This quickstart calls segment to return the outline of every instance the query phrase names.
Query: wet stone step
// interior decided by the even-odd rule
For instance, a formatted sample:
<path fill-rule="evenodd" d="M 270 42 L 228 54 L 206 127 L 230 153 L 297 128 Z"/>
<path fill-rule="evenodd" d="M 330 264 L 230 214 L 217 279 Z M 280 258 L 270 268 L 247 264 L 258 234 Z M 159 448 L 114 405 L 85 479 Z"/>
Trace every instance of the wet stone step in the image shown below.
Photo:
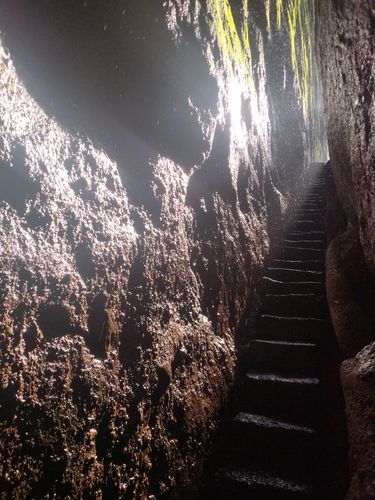
<path fill-rule="evenodd" d="M 306 213 L 312 212 L 310 213 L 316 213 L 324 215 L 326 214 L 326 212 L 325 208 L 319 208 L 313 207 L 315 208 L 307 209 L 306 208 Z M 300 203 L 302 202 L 301 200 Z"/>
<path fill-rule="evenodd" d="M 294 377 L 277 374 L 273 372 L 268 373 L 248 372 L 243 379 L 240 390 L 243 411 L 259 414 L 266 415 L 270 417 L 304 426 L 313 427 L 316 423 L 319 410 L 318 406 L 319 386 L 320 382 L 318 378 L 312 377 Z"/>
<path fill-rule="evenodd" d="M 311 248 L 324 249 L 325 247 L 325 241 L 322 239 L 309 239 L 305 240 L 301 238 L 302 239 L 288 239 L 290 238 L 281 240 L 281 244 L 285 245 L 286 246 L 291 246 L 300 247 L 302 246 L 306 248 Z"/>
<path fill-rule="evenodd" d="M 319 217 L 324 220 L 326 216 L 326 212 L 325 208 L 321 207 L 306 208 L 302 209 L 298 206 L 295 211 L 295 217 L 300 219 L 302 215 L 304 219 L 305 218 L 313 217 L 314 218 Z"/>
<path fill-rule="evenodd" d="M 292 230 L 302 230 L 300 231 L 309 230 L 323 230 L 326 224 L 322 221 L 317 221 L 311 220 L 305 219 L 307 220 L 298 220 L 294 222 L 292 226 Z"/>
<path fill-rule="evenodd" d="M 304 202 L 302 201 L 307 200 L 311 198 L 312 197 L 319 197 L 322 201 L 326 201 L 327 198 L 325 192 L 326 191 L 325 188 L 322 188 L 320 192 L 312 191 L 313 192 L 308 192 L 302 197 L 297 201 L 299 201 Z M 319 187 L 318 189 L 320 189 Z"/>
<path fill-rule="evenodd" d="M 311 260 L 294 260 L 272 259 L 270 262 L 270 267 L 296 269 L 308 271 L 324 271 L 325 267 L 324 263 L 321 259 Z"/>
<path fill-rule="evenodd" d="M 309 208 L 312 209 L 321 210 L 325 210 L 326 208 L 326 202 L 315 198 L 307 198 L 309 199 L 305 199 L 302 203 L 296 205 L 296 210 L 304 211 L 304 210 Z"/>
<path fill-rule="evenodd" d="M 326 202 L 326 198 L 325 196 L 321 196 L 314 194 L 310 194 L 312 195 L 308 195 L 299 201 L 299 203 L 304 204 L 310 203 L 314 203 L 320 205 L 322 209 L 325 206 Z"/>
<path fill-rule="evenodd" d="M 292 227 L 301 220 L 307 220 L 311 222 L 311 224 L 314 223 L 314 225 L 320 225 L 319 231 L 320 230 L 325 230 L 326 222 L 326 218 L 320 214 L 314 214 L 310 213 L 298 212 L 296 215 L 296 223 L 293 223 Z M 308 231 L 311 227 L 305 227 Z"/>
<path fill-rule="evenodd" d="M 255 326 L 257 334 L 260 338 L 268 340 L 282 340 L 296 342 L 306 342 L 319 343 L 325 336 L 329 327 L 328 321 L 324 319 L 311 317 L 286 316 L 282 316 L 267 314 L 262 314 L 259 318 Z"/>
<path fill-rule="evenodd" d="M 304 201 L 297 204 L 296 210 L 303 211 L 304 211 L 307 209 L 311 209 L 325 211 L 326 209 L 325 204 L 320 204 L 312 201 L 306 202 L 308 201 Z"/>
<path fill-rule="evenodd" d="M 313 487 L 305 483 L 295 481 L 271 474 L 267 472 L 256 470 L 251 470 L 243 468 L 234 467 L 220 470 L 216 474 L 213 498 L 220 500 L 312 500 L 314 497 Z"/>
<path fill-rule="evenodd" d="M 316 293 L 321 294 L 325 292 L 325 288 L 323 283 L 319 282 L 312 281 L 308 282 L 284 282 L 280 280 L 277 280 L 264 276 L 261 279 L 261 289 L 271 294 L 305 294 Z"/>
<path fill-rule="evenodd" d="M 323 260 L 325 251 L 323 249 L 319 249 L 307 248 L 302 245 L 298 247 L 290 246 L 281 246 L 275 247 L 273 252 L 275 257 L 293 260 L 315 260 L 319 259 Z"/>
<path fill-rule="evenodd" d="M 307 192 L 303 199 L 307 201 L 311 199 L 318 199 L 322 201 L 326 201 L 326 197 L 325 193 L 321 192 Z"/>
<path fill-rule="evenodd" d="M 318 200 L 324 204 L 325 204 L 326 200 L 326 196 L 320 191 L 310 191 L 303 200 L 306 201 L 314 200 Z"/>
<path fill-rule="evenodd" d="M 308 231 L 293 230 L 289 232 L 288 237 L 289 238 L 307 240 L 314 240 L 318 239 L 326 241 L 325 240 L 325 231 L 322 230 Z"/>
<path fill-rule="evenodd" d="M 266 416 L 243 412 L 239 412 L 234 419 L 232 423 L 232 435 L 234 448 L 238 454 L 239 463 L 244 464 L 247 455 L 250 464 L 257 460 L 261 466 L 266 465 L 266 458 L 271 467 L 275 467 L 279 464 L 285 471 L 302 470 L 306 467 L 314 463 L 316 448 L 316 434 L 315 430 L 309 427 L 297 425 L 292 423 L 281 420 L 273 419 Z"/>
<path fill-rule="evenodd" d="M 326 187 L 327 186 L 319 185 L 312 185 L 308 190 L 307 192 L 307 196 L 311 194 L 318 194 L 322 196 L 323 197 L 325 197 Z"/>
<path fill-rule="evenodd" d="M 304 210 L 303 210 L 300 208 L 296 209 L 302 212 L 316 214 L 320 214 L 324 217 L 326 213 L 326 209 L 323 207 L 316 208 L 318 207 L 316 207 L 311 207 L 313 208 L 308 208 Z M 301 202 L 299 203 L 303 203 L 305 202 Z"/>
<path fill-rule="evenodd" d="M 316 184 L 312 184 L 307 192 L 307 196 L 310 192 L 318 192 L 325 196 L 327 187 L 326 183 L 314 183 Z"/>
<path fill-rule="evenodd" d="M 300 218 L 302 217 L 311 219 L 316 220 L 316 219 L 324 221 L 326 216 L 325 210 L 321 209 L 314 208 L 302 209 L 298 208 L 295 213 L 296 218 Z"/>
<path fill-rule="evenodd" d="M 328 316 L 328 311 L 325 299 L 323 295 L 311 294 L 265 294 L 264 301 L 261 309 L 263 313 L 279 316 L 292 316 L 296 314 L 302 317 L 314 317 L 322 319 Z"/>
<path fill-rule="evenodd" d="M 307 201 L 311 199 L 318 199 L 322 201 L 325 201 L 326 199 L 326 195 L 322 192 L 308 192 L 302 199 Z"/>
<path fill-rule="evenodd" d="M 279 280 L 286 282 L 305 281 L 311 281 L 324 282 L 324 273 L 320 271 L 309 271 L 294 269 L 284 268 L 268 267 L 265 272 L 265 276 L 270 277 L 274 279 Z"/>
<path fill-rule="evenodd" d="M 248 347 L 248 354 L 247 358 L 248 366 L 252 369 L 263 373 L 274 370 L 285 375 L 308 377 L 314 377 L 317 373 L 317 346 L 313 343 L 277 340 L 272 340 L 257 339 L 250 341 Z"/>

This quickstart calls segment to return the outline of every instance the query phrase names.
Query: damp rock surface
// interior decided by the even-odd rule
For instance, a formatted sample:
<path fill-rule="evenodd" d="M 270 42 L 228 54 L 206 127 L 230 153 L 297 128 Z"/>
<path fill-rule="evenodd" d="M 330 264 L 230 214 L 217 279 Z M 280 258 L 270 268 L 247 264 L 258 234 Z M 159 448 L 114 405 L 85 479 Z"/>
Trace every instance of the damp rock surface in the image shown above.
<path fill-rule="evenodd" d="M 375 289 L 373 280 L 367 268 L 356 228 L 350 225 L 346 231 L 342 232 L 331 241 L 326 254 L 326 280 L 327 298 L 330 308 L 331 318 L 342 356 L 347 359 L 354 356 L 374 339 L 375 318 L 374 311 Z"/>
<path fill-rule="evenodd" d="M 375 45 L 375 9 L 372 0 L 346 0 L 339 2 L 332 0 L 327 0 L 317 3 L 317 26 L 316 30 L 317 50 L 323 85 L 331 163 L 335 181 L 341 202 L 350 221 L 358 227 L 361 243 L 367 264 L 374 275 L 375 271 L 375 244 L 373 236 L 375 229 L 375 173 L 374 169 L 375 159 L 374 131 L 375 121 Z"/>
<path fill-rule="evenodd" d="M 375 401 L 375 343 L 373 342 L 361 351 L 355 358 L 345 361 L 342 365 L 341 374 L 346 402 L 346 408 L 348 419 L 348 430 L 350 446 L 350 465 L 352 477 L 351 484 L 346 498 L 352 500 L 367 499 L 373 498 L 375 494 L 375 450 L 374 441 Z"/>
<path fill-rule="evenodd" d="M 157 2 L 113 1 L 36 2 L 32 5 L 14 0 L 2 3 L 0 25 L 6 36 L 0 55 L 0 402 L 0 489 L 4 498 L 43 496 L 66 498 L 162 498 L 197 474 L 234 376 L 235 334 L 248 304 L 272 236 L 304 181 L 308 155 L 306 128 L 291 68 L 289 45 L 278 54 L 276 69 L 263 6 L 253 7 L 252 41 L 258 49 L 253 61 L 254 80 L 231 70 L 219 47 L 210 9 L 195 1 Z M 280 138 L 283 119 L 291 142 L 283 143 Z M 277 100 L 269 83 L 280 83 Z"/>
<path fill-rule="evenodd" d="M 316 30 L 318 62 L 321 71 L 327 122 L 327 130 L 332 170 L 340 203 L 331 209 L 331 221 L 336 227 L 327 255 L 327 294 L 336 334 L 344 357 L 351 358 L 343 363 L 341 375 L 347 410 L 348 429 L 349 433 L 351 483 L 346 499 L 374 498 L 375 494 L 374 484 L 374 438 L 375 428 L 374 409 L 373 352 L 374 329 L 375 273 L 375 146 L 374 142 L 375 110 L 375 76 L 374 69 L 375 45 L 375 7 L 371 0 L 345 0 L 341 1 L 327 0 L 317 2 L 317 23 Z M 343 210 L 338 219 L 338 208 L 341 202 Z"/>

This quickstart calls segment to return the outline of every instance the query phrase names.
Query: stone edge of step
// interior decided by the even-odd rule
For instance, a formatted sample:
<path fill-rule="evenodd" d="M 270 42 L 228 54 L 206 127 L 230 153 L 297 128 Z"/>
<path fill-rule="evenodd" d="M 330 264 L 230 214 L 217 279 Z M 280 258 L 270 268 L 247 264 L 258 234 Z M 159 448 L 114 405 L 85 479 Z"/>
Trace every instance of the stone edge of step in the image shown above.
<path fill-rule="evenodd" d="M 290 377 L 273 373 L 261 373 L 247 372 L 245 375 L 245 380 L 256 382 L 272 383 L 292 385 L 301 386 L 305 385 L 312 386 L 316 386 L 316 387 L 320 385 L 320 380 L 315 377 Z"/>
<path fill-rule="evenodd" d="M 283 491 L 291 493 L 297 493 L 309 495 L 311 494 L 313 489 L 312 486 L 305 483 L 301 483 L 262 471 L 253 471 L 242 468 L 234 468 L 219 469 L 215 475 L 217 480 L 224 478 L 230 481 L 233 481 L 241 485 L 249 487 L 261 487 L 270 488 L 281 492 Z"/>
<path fill-rule="evenodd" d="M 262 415 L 258 415 L 250 413 L 244 412 L 239 412 L 234 418 L 234 424 L 254 426 L 256 428 L 272 430 L 277 430 L 287 432 L 302 434 L 308 436 L 313 436 L 316 434 L 316 430 L 308 427 L 302 426 L 281 420 L 273 419 Z"/>

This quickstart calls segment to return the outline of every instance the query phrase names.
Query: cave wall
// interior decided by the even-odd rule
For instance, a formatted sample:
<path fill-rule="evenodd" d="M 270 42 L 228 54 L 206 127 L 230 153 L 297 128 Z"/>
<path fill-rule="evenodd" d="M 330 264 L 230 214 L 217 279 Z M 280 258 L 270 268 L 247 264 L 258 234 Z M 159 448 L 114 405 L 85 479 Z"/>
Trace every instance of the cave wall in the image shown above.
<path fill-rule="evenodd" d="M 366 262 L 374 275 L 375 272 L 375 242 L 373 236 L 375 229 L 375 173 L 374 168 L 375 160 L 374 133 L 375 112 L 374 53 L 375 14 L 373 2 L 362 0 L 358 2 L 347 0 L 341 1 L 326 0 L 316 3 L 317 13 L 317 50 L 320 60 L 320 66 L 324 88 L 327 128 L 332 169 L 339 195 L 349 222 L 358 227 L 360 240 Z"/>
<path fill-rule="evenodd" d="M 375 304 L 375 147 L 374 141 L 375 113 L 375 8 L 371 0 L 350 1 L 325 0 L 316 2 L 317 16 L 316 32 L 318 61 L 322 78 L 331 166 L 335 183 L 332 188 L 329 203 L 329 245 L 326 258 L 327 294 L 333 323 L 343 358 L 341 376 L 346 405 L 350 449 L 349 454 L 351 481 L 347 499 L 373 498 L 375 494 L 374 398 L 375 384 L 374 372 Z"/>
<path fill-rule="evenodd" d="M 0 259 L 0 402 L 0 489 L 4 497 L 20 498 L 55 494 L 59 498 L 160 498 L 193 477 L 208 446 L 235 373 L 235 333 L 248 306 L 272 236 L 302 187 L 310 157 L 307 129 L 292 69 L 287 32 L 280 30 L 277 53 L 269 36 L 263 2 L 252 2 L 249 17 L 240 2 L 233 2 L 233 16 L 239 28 L 249 25 L 253 59 L 250 67 L 243 51 L 238 61 L 231 59 L 220 44 L 213 23 L 216 2 L 201 3 L 196 1 L 151 2 L 138 0 L 34 1 L 13 0 L 0 2 L 0 27 L 3 37 L 0 58 Z"/>

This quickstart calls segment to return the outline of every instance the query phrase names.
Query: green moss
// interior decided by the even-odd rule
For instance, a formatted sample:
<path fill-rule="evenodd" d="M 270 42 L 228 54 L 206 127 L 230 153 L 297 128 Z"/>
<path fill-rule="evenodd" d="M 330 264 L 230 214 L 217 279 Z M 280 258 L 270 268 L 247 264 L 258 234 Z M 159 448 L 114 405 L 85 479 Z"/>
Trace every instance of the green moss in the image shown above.
<path fill-rule="evenodd" d="M 282 22 L 283 6 L 283 0 L 276 0 L 276 13 L 277 25 L 277 29 L 280 29 L 281 27 Z"/>
<path fill-rule="evenodd" d="M 269 35 L 271 35 L 271 0 L 265 0 L 265 5 L 267 24 L 267 30 Z"/>
<path fill-rule="evenodd" d="M 249 16 L 248 0 L 243 0 L 243 20 L 240 32 L 237 28 L 229 0 L 208 0 L 208 4 L 212 13 L 213 19 L 213 27 L 216 37 L 220 53 L 230 73 L 244 78 L 248 84 L 252 84 L 252 60 L 249 33 L 249 25 L 248 14 Z"/>
<path fill-rule="evenodd" d="M 319 83 L 313 51 L 314 15 L 314 3 L 310 0 L 264 0 L 264 6 L 268 33 L 271 37 L 273 29 L 280 30 L 284 29 L 288 34 L 290 45 L 290 57 L 297 90 L 301 100 L 301 104 L 306 122 L 310 122 L 316 150 L 315 156 L 322 156 L 325 146 L 321 139 L 325 136 L 322 130 L 321 109 L 317 110 L 316 101 L 322 97 L 316 93 Z M 216 38 L 221 57 L 230 76 L 237 76 L 249 86 L 253 86 L 252 59 L 249 31 L 249 0 L 242 0 L 242 16 L 238 28 L 236 25 L 231 5 L 231 0 L 207 0 L 207 4 L 212 16 L 212 28 Z M 271 15 L 275 11 L 275 22 Z M 319 149 L 316 141 L 320 142 Z M 274 21 L 276 26 L 271 26 Z"/>

